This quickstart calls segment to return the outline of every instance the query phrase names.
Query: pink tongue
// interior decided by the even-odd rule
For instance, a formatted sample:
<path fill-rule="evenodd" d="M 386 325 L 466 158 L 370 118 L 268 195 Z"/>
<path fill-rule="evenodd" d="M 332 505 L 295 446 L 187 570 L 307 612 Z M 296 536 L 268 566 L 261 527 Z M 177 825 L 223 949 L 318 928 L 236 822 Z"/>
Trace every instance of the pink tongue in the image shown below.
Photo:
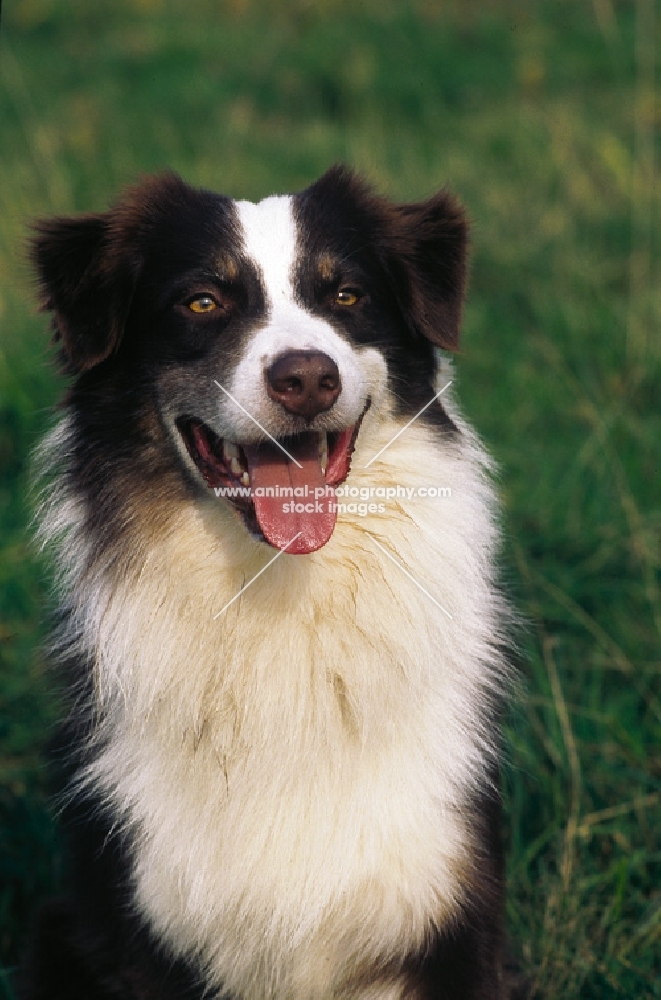
<path fill-rule="evenodd" d="M 270 544 L 291 554 L 308 554 L 322 547 L 331 538 L 337 518 L 334 496 L 325 496 L 326 484 L 318 455 L 318 435 L 307 433 L 287 443 L 287 450 L 299 464 L 295 464 L 278 446 L 270 442 L 254 445 L 242 445 L 248 464 L 253 500 L 257 519 L 262 532 Z M 283 489 L 293 489 L 293 495 L 289 492 L 283 495 Z M 267 491 L 276 495 L 266 496 Z"/>

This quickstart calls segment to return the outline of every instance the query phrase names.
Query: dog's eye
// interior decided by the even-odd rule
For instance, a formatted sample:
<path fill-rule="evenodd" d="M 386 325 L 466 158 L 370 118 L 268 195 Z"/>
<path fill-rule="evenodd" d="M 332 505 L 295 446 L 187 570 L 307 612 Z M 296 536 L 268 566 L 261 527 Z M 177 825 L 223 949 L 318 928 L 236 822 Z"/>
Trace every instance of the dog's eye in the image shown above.
<path fill-rule="evenodd" d="M 188 309 L 197 314 L 204 314 L 209 313 L 219 308 L 219 304 L 213 296 L 206 294 L 199 295 L 190 300 L 187 304 Z"/>
<path fill-rule="evenodd" d="M 358 301 L 360 296 L 358 291 L 350 288 L 342 288 L 337 291 L 335 298 L 335 304 L 347 307 L 354 306 Z"/>

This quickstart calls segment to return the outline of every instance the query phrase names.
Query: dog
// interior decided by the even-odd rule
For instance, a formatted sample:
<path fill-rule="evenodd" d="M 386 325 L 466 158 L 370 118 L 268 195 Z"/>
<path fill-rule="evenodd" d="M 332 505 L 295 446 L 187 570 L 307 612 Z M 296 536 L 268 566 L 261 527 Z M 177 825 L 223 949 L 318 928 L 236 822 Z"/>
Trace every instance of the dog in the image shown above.
<path fill-rule="evenodd" d="M 60 419 L 39 451 L 38 463 L 46 480 L 39 535 L 55 557 L 59 609 L 52 650 L 66 691 L 66 717 L 53 752 L 61 776 L 60 816 L 71 860 L 67 894 L 43 906 L 36 923 L 20 989 L 25 1000 L 159 1000 L 212 997 L 240 1000 L 501 1000 L 503 881 L 499 785 L 499 722 L 508 694 L 508 608 L 497 583 L 498 516 L 489 457 L 452 399 L 447 354 L 457 348 L 466 281 L 468 225 L 463 208 L 447 189 L 419 203 L 397 204 L 381 196 L 346 167 L 336 165 L 303 192 L 249 203 L 191 187 L 172 172 L 145 179 L 106 212 L 37 223 L 31 252 L 69 383 Z"/>

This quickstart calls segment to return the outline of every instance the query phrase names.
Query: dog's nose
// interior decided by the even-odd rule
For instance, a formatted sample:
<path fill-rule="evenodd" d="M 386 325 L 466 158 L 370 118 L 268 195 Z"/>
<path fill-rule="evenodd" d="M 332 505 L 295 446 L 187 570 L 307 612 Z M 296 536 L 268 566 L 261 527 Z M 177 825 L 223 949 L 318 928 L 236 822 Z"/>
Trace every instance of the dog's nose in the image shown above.
<path fill-rule="evenodd" d="M 282 405 L 287 412 L 302 416 L 308 421 L 312 421 L 319 413 L 329 410 L 335 403 L 341 391 L 341 382 L 338 368 L 335 362 L 323 352 L 315 351 L 294 350 L 286 353 L 277 358 L 267 371 L 267 389 L 269 397 Z"/>

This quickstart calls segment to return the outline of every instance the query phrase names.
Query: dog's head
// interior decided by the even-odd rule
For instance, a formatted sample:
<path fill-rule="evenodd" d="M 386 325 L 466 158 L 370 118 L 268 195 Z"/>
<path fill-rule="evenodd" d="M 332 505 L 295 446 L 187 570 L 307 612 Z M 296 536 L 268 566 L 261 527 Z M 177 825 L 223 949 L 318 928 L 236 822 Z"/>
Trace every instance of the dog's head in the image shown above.
<path fill-rule="evenodd" d="M 232 500 L 252 533 L 293 554 L 315 551 L 329 539 L 336 521 L 331 502 L 292 519 L 283 514 L 277 487 L 306 487 L 310 497 L 345 480 L 363 415 L 388 392 L 395 411 L 408 419 L 433 397 L 433 344 L 452 351 L 457 347 L 466 268 L 466 220 L 460 207 L 446 191 L 422 203 L 399 205 L 378 197 L 345 168 L 335 167 L 301 194 L 268 198 L 256 205 L 191 188 L 172 173 L 147 180 L 106 213 L 40 223 L 32 248 L 46 308 L 51 309 L 65 367 L 111 423 L 119 399 L 132 407 L 138 390 L 153 395 L 182 472 L 195 488 L 242 488 L 252 496 Z M 108 392 L 120 384 L 126 392 Z"/>

